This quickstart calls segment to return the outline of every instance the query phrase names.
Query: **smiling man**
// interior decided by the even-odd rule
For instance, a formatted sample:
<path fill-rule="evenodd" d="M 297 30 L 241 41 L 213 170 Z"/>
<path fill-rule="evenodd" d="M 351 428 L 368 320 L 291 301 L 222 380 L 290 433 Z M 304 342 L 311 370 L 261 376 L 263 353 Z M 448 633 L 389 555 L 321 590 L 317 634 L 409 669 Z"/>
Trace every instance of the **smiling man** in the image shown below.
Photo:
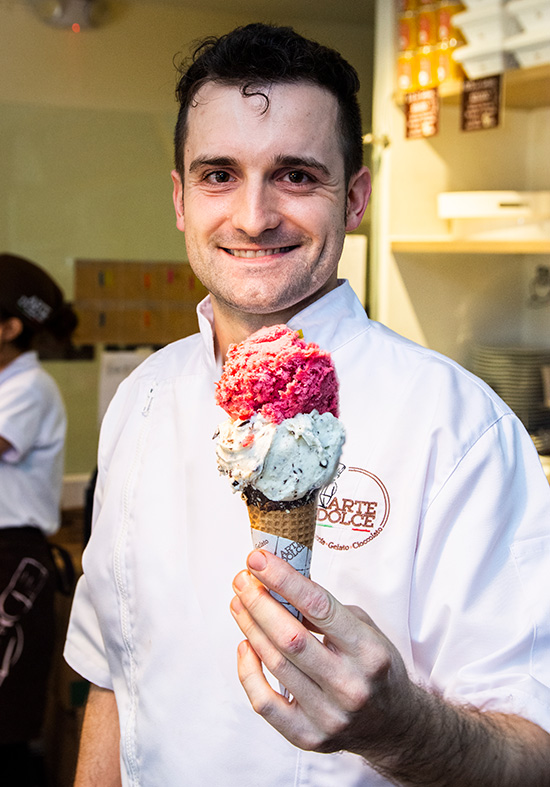
<path fill-rule="evenodd" d="M 337 269 L 346 231 L 358 228 L 370 195 L 370 176 L 363 166 L 346 179 L 342 149 L 333 142 L 338 123 L 338 103 L 326 88 L 306 82 L 267 85 L 262 94 L 246 95 L 236 86 L 207 82 L 197 93 L 190 114 L 184 147 L 183 174 L 174 170 L 174 200 L 178 228 L 185 232 L 187 251 L 194 271 L 209 290 L 216 321 L 216 339 L 223 357 L 229 340 L 237 342 L 267 322 L 286 322 L 292 315 L 337 286 Z"/>
<path fill-rule="evenodd" d="M 251 25 L 202 44 L 181 73 L 173 182 L 177 227 L 184 232 L 190 263 L 211 294 L 198 308 L 200 333 L 162 349 L 131 375 L 114 398 L 102 428 L 93 532 L 84 559 L 66 646 L 68 663 L 93 683 L 86 709 L 76 787 L 202 787 L 206 785 L 270 787 L 373 787 L 390 784 L 471 787 L 544 787 L 550 772 L 550 596 L 544 589 L 550 565 L 550 492 L 533 444 L 517 418 L 489 388 L 450 360 L 415 345 L 369 319 L 347 283 L 336 277 L 344 236 L 359 225 L 370 195 L 370 173 L 363 167 L 357 74 L 339 55 L 285 28 Z M 225 414 L 214 405 L 214 390 L 228 347 L 260 327 L 285 322 L 331 352 L 340 382 L 341 418 L 348 434 L 336 480 L 322 492 L 311 582 L 280 560 L 258 550 L 242 565 L 250 544 L 246 508 L 218 474 L 211 437 Z M 273 589 L 304 613 L 302 624 L 266 591 Z M 291 691 L 290 699 L 275 690 L 279 680 Z"/>

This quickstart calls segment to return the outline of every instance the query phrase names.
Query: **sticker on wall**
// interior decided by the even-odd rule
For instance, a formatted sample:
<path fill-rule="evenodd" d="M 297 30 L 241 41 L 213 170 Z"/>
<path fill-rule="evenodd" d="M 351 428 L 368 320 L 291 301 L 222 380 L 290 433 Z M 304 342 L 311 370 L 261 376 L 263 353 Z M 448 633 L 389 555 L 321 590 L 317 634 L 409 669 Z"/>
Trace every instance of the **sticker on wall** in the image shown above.
<path fill-rule="evenodd" d="M 496 75 L 473 80 L 464 80 L 461 107 L 461 131 L 467 131 L 486 130 L 495 128 L 499 125 L 500 119 L 501 88 L 501 75 Z"/>

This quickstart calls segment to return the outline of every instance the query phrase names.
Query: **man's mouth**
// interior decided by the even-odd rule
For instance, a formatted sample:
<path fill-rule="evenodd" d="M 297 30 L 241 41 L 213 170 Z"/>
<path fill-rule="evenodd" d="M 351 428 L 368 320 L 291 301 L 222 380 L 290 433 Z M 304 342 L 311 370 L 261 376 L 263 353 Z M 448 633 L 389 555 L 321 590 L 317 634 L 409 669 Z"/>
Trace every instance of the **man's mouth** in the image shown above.
<path fill-rule="evenodd" d="M 284 246 L 286 247 L 271 248 L 255 250 L 251 249 L 236 249 L 224 248 L 224 251 L 235 257 L 251 259 L 274 255 L 282 253 L 286 253 L 297 247 L 295 246 Z"/>

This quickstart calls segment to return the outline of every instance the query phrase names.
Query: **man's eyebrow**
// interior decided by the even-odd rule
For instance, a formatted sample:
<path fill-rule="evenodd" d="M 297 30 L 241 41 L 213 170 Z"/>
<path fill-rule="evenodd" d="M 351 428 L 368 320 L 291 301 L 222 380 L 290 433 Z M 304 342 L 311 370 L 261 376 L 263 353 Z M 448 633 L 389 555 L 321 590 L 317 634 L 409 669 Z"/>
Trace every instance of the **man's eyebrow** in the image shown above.
<path fill-rule="evenodd" d="M 238 166 L 235 158 L 224 156 L 220 156 L 218 157 L 198 157 L 192 161 L 189 167 L 189 173 L 192 173 L 200 169 L 209 167 L 221 169 L 222 168 L 230 168 Z"/>
<path fill-rule="evenodd" d="M 314 157 L 305 156 L 287 155 L 282 154 L 275 157 L 272 163 L 272 167 L 287 167 L 299 169 L 304 168 L 321 172 L 326 176 L 330 175 L 328 167 L 320 161 Z M 209 157 L 198 157 L 192 161 L 189 167 L 189 174 L 204 168 L 238 168 L 238 163 L 235 158 L 227 156 L 217 156 Z"/>
<path fill-rule="evenodd" d="M 313 157 L 289 155 L 282 155 L 275 158 L 275 165 L 278 166 L 289 167 L 299 169 L 304 168 L 316 170 L 329 177 L 330 173 L 329 170 L 325 164 Z"/>

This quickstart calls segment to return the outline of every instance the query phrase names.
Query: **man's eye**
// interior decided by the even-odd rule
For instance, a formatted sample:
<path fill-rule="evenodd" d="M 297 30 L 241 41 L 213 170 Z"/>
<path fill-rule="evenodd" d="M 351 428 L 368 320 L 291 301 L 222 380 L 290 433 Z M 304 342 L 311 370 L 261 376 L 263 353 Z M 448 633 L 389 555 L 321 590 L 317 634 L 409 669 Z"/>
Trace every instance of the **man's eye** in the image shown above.
<path fill-rule="evenodd" d="M 210 182 L 223 184 L 229 182 L 231 176 L 226 171 L 220 170 L 221 171 L 216 171 L 208 173 L 205 177 L 205 180 Z"/>
<path fill-rule="evenodd" d="M 303 184 L 310 181 L 311 179 L 305 172 L 297 170 L 299 171 L 292 171 L 287 174 L 288 179 L 291 183 L 296 184 Z"/>

